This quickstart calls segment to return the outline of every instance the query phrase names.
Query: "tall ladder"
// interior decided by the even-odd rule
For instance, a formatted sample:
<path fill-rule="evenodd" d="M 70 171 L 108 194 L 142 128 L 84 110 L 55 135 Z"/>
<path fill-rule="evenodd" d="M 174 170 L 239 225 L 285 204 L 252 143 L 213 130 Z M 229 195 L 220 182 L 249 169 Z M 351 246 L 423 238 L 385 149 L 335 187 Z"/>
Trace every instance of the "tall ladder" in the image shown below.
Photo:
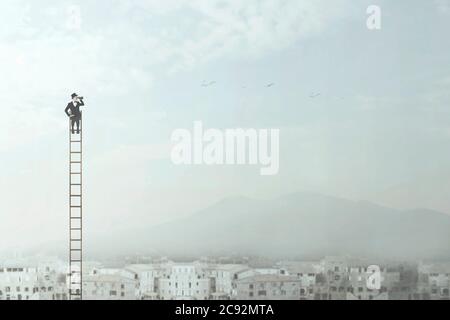
<path fill-rule="evenodd" d="M 80 134 L 72 134 L 71 129 L 71 122 L 69 119 L 69 300 L 82 300 L 82 135 L 83 131 L 82 122 L 80 119 Z"/>

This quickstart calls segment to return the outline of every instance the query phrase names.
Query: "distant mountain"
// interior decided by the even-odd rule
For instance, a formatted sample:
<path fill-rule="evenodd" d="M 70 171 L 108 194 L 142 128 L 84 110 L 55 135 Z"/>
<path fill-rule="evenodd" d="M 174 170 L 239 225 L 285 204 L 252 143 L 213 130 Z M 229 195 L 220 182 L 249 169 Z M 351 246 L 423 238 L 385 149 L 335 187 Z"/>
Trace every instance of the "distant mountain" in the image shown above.
<path fill-rule="evenodd" d="M 124 252 L 132 250 L 142 252 L 158 252 L 170 255 L 191 254 L 258 254 L 276 257 L 284 256 L 291 257 L 334 255 L 351 255 L 367 257 L 417 259 L 450 258 L 450 215 L 428 210 L 401 211 L 365 202 L 357 202 L 314 194 L 300 193 L 286 196 L 270 201 L 254 200 L 240 197 L 227 199 L 218 203 L 187 218 L 151 228 L 131 231 L 113 235 L 114 239 L 106 238 L 104 243 L 96 243 L 101 247 L 109 246 L 109 251 Z"/>

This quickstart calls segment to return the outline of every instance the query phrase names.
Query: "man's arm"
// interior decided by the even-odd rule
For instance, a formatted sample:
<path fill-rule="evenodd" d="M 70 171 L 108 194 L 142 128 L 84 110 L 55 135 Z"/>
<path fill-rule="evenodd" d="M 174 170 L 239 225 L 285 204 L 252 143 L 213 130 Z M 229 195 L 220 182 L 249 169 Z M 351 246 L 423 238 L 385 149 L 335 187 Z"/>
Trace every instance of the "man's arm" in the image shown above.
<path fill-rule="evenodd" d="M 80 106 L 84 106 L 84 104 L 83 99 L 79 99 L 79 102 Z"/>
<path fill-rule="evenodd" d="M 68 104 L 64 111 L 66 112 L 64 113 L 66 113 L 68 117 L 70 117 L 70 113 L 68 112 L 70 109 L 70 104 Z"/>

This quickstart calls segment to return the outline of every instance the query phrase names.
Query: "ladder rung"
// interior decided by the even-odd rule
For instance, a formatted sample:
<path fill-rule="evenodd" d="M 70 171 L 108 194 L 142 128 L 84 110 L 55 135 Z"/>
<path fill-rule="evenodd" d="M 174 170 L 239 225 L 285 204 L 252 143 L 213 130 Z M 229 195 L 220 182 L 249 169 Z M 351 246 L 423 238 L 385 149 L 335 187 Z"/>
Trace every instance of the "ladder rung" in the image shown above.
<path fill-rule="evenodd" d="M 83 162 L 79 161 L 70 161 L 71 164 L 80 164 Z"/>
<path fill-rule="evenodd" d="M 71 143 L 80 143 L 83 141 L 79 140 L 70 140 Z"/>
<path fill-rule="evenodd" d="M 75 242 L 82 242 L 82 239 L 80 238 L 73 238 L 71 239 L 70 240 L 70 241 Z"/>
<path fill-rule="evenodd" d="M 82 217 L 72 217 L 71 215 L 70 219 L 82 219 Z"/>
<path fill-rule="evenodd" d="M 82 249 L 70 249 L 70 251 L 82 251 Z"/>
<path fill-rule="evenodd" d="M 81 208 L 81 206 L 70 206 L 70 208 Z"/>
<path fill-rule="evenodd" d="M 82 197 L 82 195 L 72 195 L 71 193 L 70 197 Z"/>
<path fill-rule="evenodd" d="M 81 172 L 70 172 L 71 175 L 76 175 L 77 174 L 81 175 L 83 173 Z"/>
<path fill-rule="evenodd" d="M 73 262 L 82 262 L 82 260 L 70 260 L 71 264 Z"/>
<path fill-rule="evenodd" d="M 79 231 L 77 230 L 82 230 L 82 228 L 70 228 L 70 230 Z"/>
<path fill-rule="evenodd" d="M 79 183 L 71 183 L 70 186 L 81 186 L 81 184 Z"/>
<path fill-rule="evenodd" d="M 80 154 L 83 152 L 79 151 L 70 151 L 71 154 Z"/>

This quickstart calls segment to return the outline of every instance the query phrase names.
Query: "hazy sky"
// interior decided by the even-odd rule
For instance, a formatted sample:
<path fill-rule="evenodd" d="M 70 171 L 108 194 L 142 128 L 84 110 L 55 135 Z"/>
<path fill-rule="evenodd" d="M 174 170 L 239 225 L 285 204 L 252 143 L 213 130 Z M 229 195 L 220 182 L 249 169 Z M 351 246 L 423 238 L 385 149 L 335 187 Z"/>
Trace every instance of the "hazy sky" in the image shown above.
<path fill-rule="evenodd" d="M 43 242 L 66 235 L 68 176 L 67 120 L 63 111 L 73 91 L 85 96 L 84 122 L 85 224 L 87 234 L 120 228 L 154 224 L 193 212 L 225 197 L 236 195 L 266 198 L 299 191 L 312 191 L 357 200 L 367 200 L 400 208 L 426 207 L 450 213 L 450 39 L 450 1 L 238 0 L 33 1 L 3 0 L 0 4 L 0 149 L 2 169 L 0 173 L 0 248 Z M 190 167 L 173 165 L 170 160 L 170 134 L 177 128 L 192 128 L 194 120 L 201 120 L 206 128 L 280 128 L 280 173 L 276 176 L 259 176 L 259 166 Z M 371 4 L 380 5 L 382 12 L 382 30 L 371 31 L 366 28 L 366 9 Z M 215 86 L 201 87 L 202 81 L 216 81 Z M 322 94 L 313 100 L 308 96 L 318 92 Z"/>

